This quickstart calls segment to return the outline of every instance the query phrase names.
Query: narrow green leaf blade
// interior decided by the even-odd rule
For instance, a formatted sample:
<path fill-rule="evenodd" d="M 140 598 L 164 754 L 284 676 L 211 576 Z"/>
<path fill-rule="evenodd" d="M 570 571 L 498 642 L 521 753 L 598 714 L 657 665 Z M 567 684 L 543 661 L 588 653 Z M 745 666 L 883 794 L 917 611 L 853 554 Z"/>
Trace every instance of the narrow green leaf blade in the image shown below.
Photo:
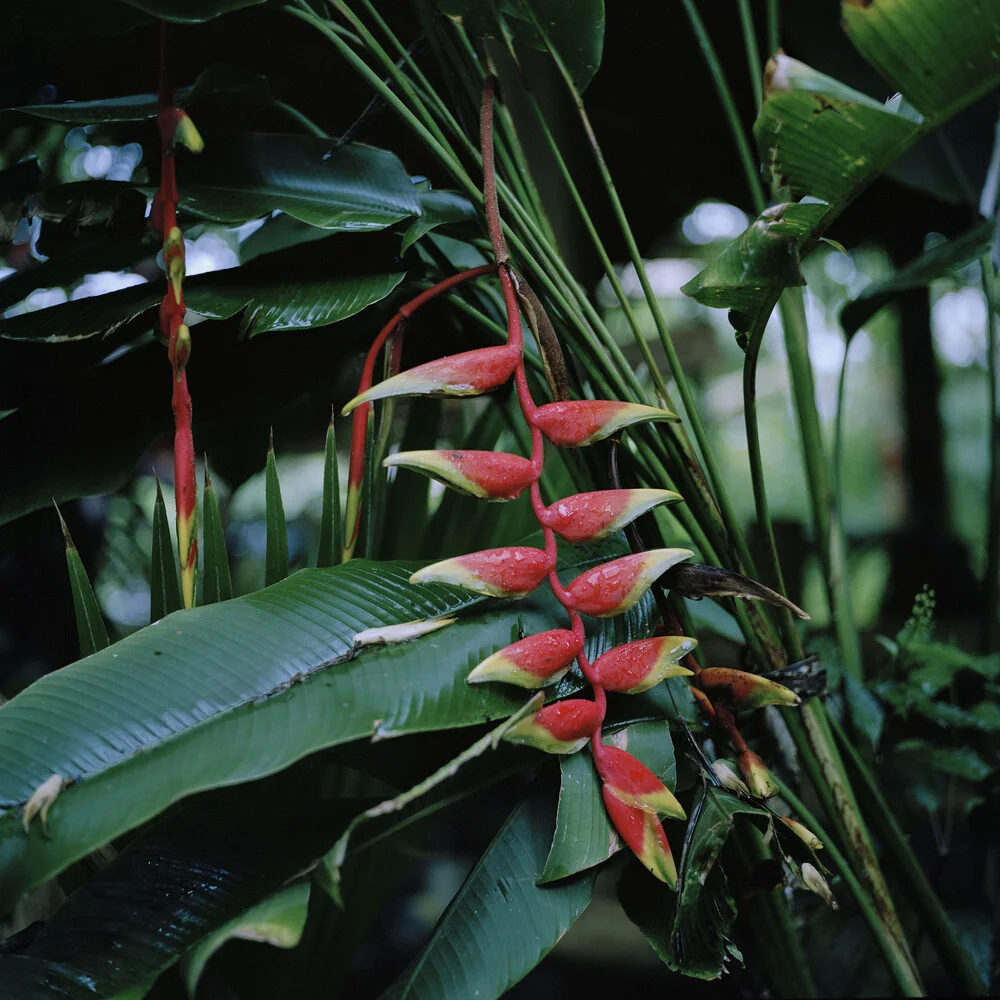
<path fill-rule="evenodd" d="M 334 414 L 331 410 L 331 420 L 326 434 L 324 463 L 323 498 L 317 567 L 322 568 L 339 564 L 342 554 L 342 536 L 339 467 L 336 440 Z"/>
<path fill-rule="evenodd" d="M 266 535 L 265 586 L 269 586 L 288 577 L 288 545 L 286 524 L 274 451 L 273 434 L 268 450 L 265 477 Z"/>
<path fill-rule="evenodd" d="M 228 555 L 217 495 L 213 489 L 206 461 L 203 496 L 204 542 L 203 577 L 199 603 L 205 605 L 231 599 L 233 595 Z"/>
<path fill-rule="evenodd" d="M 155 622 L 182 607 L 178 574 L 178 561 L 175 556 L 169 526 L 167 511 L 158 477 L 156 481 L 157 490 L 153 516 L 150 580 L 150 621 Z"/>
<path fill-rule="evenodd" d="M 200 977 L 208 961 L 229 939 L 240 938 L 264 942 L 283 949 L 294 948 L 301 939 L 307 917 L 310 889 L 309 882 L 299 882 L 264 900 L 228 922 L 197 944 L 185 957 L 183 965 L 184 981 L 190 997 L 194 998 Z"/>
<path fill-rule="evenodd" d="M 62 530 L 66 548 L 66 557 L 81 656 L 85 657 L 110 645 L 109 639 L 97 600 L 78 551 L 73 542 L 68 529 L 57 506 L 57 512 Z"/>
<path fill-rule="evenodd" d="M 383 1000 L 496 1000 L 540 962 L 590 903 L 596 874 L 590 872 L 551 888 L 536 885 L 544 860 L 552 823 L 551 787 L 541 782 L 511 815 L 466 880 L 435 929 L 430 941 L 407 971 L 383 995 Z"/>
<path fill-rule="evenodd" d="M 590 753 L 582 751 L 573 755 L 560 757 L 561 782 L 555 830 L 540 882 L 545 883 L 568 877 L 602 863 L 621 849 L 622 845 L 607 815 L 602 798 L 601 783 L 596 774 Z M 676 781 L 676 763 L 672 739 L 668 726 L 662 722 L 642 722 L 622 729 L 607 738 L 606 743 L 626 750 L 645 764 L 673 791 Z"/>

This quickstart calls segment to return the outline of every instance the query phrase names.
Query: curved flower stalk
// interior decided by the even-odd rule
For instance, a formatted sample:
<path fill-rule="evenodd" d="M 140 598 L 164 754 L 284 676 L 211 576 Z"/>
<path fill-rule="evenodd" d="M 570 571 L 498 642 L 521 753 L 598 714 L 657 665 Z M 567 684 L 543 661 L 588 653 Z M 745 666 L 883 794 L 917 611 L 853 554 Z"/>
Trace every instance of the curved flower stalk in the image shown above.
<path fill-rule="evenodd" d="M 190 608 L 194 603 L 195 574 L 197 562 L 197 492 L 192 425 L 192 405 L 187 380 L 186 368 L 191 352 L 191 332 L 184 322 L 186 311 L 183 293 L 185 270 L 185 254 L 183 234 L 177 225 L 178 193 L 174 152 L 178 142 L 197 154 L 203 147 L 202 140 L 189 116 L 174 104 L 168 64 L 168 23 L 162 22 L 161 30 L 160 77 L 157 122 L 161 138 L 161 182 L 153 201 L 151 219 L 152 226 L 163 238 L 163 264 L 168 280 L 168 288 L 159 310 L 160 331 L 167 343 L 172 372 L 172 405 L 175 427 L 174 452 L 174 477 L 176 496 L 176 519 L 178 550 L 184 606 Z"/>
<path fill-rule="evenodd" d="M 612 400 L 564 400 L 536 406 L 527 384 L 517 282 L 510 266 L 497 206 L 492 150 L 493 78 L 487 78 L 482 107 L 484 199 L 495 264 L 453 276 L 405 305 L 378 335 L 367 357 L 358 394 L 344 409 L 355 417 L 345 536 L 347 559 L 357 531 L 365 429 L 372 400 L 397 395 L 474 395 L 492 390 L 513 377 L 521 414 L 531 433 L 530 457 L 471 451 L 419 451 L 392 455 L 383 464 L 420 471 L 465 494 L 492 501 L 512 500 L 528 489 L 534 514 L 543 534 L 544 548 L 513 546 L 470 553 L 431 564 L 411 575 L 412 583 L 442 582 L 495 598 L 519 598 L 547 582 L 568 616 L 568 625 L 526 637 L 488 656 L 467 675 L 468 683 L 503 682 L 534 690 L 554 683 L 576 664 L 592 690 L 592 699 L 574 698 L 553 703 L 521 719 L 503 737 L 553 753 L 574 753 L 589 741 L 607 812 L 620 836 L 652 874 L 673 887 L 678 874 L 660 818 L 685 819 L 684 809 L 663 782 L 634 756 L 604 742 L 602 731 L 607 705 L 606 692 L 639 693 L 672 676 L 692 676 L 697 684 L 699 669 L 691 654 L 697 640 L 675 635 L 637 641 L 615 648 L 591 664 L 584 650 L 584 617 L 616 617 L 635 605 L 660 577 L 694 554 L 687 549 L 667 548 L 637 552 L 588 569 L 564 586 L 557 574 L 557 536 L 573 544 L 606 538 L 659 504 L 677 502 L 682 498 L 671 490 L 615 489 L 573 495 L 545 505 L 540 488 L 545 440 L 558 447 L 583 447 L 617 434 L 637 423 L 678 419 L 665 409 Z M 371 385 L 375 359 L 385 342 L 424 301 L 466 279 L 494 271 L 500 282 L 507 318 L 508 343 L 439 359 Z M 762 798 L 772 793 L 766 769 L 741 738 L 726 703 L 735 708 L 788 702 L 788 690 L 737 670 L 704 671 L 706 683 L 694 689 L 710 717 L 730 734 L 752 794 Z M 717 708 L 709 695 L 721 697 Z"/>

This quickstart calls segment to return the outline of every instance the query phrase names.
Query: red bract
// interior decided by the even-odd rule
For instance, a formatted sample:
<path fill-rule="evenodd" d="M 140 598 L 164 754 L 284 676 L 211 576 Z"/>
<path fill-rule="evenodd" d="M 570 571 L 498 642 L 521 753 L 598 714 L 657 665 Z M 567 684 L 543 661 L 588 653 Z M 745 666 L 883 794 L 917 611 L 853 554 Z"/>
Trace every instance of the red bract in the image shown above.
<path fill-rule="evenodd" d="M 579 611 L 595 617 L 610 617 L 624 613 L 641 599 L 654 581 L 672 566 L 694 554 L 688 549 L 657 549 L 620 558 L 596 567 L 578 576 L 568 587 L 573 607 Z"/>
<path fill-rule="evenodd" d="M 762 760 L 756 753 L 748 749 L 740 754 L 738 763 L 744 779 L 753 797 L 760 799 L 767 799 L 779 793 L 779 788 Z"/>
<path fill-rule="evenodd" d="M 591 668 L 590 677 L 606 690 L 633 694 L 640 693 L 651 688 L 667 677 L 691 675 L 691 671 L 679 665 L 679 661 L 696 647 L 697 641 L 686 637 L 669 636 L 636 641 L 614 648 L 595 661 Z"/>
<path fill-rule="evenodd" d="M 426 474 L 461 493 L 493 501 L 506 501 L 516 499 L 535 480 L 531 461 L 515 454 L 484 451 L 427 450 L 396 453 L 384 460 L 384 466 L 409 468 Z"/>
<path fill-rule="evenodd" d="M 553 683 L 563 676 L 583 649 L 583 640 L 570 630 L 556 629 L 530 636 L 500 650 L 481 662 L 467 677 L 469 684 L 490 681 L 501 681 L 527 688 L 537 688 Z"/>
<path fill-rule="evenodd" d="M 436 582 L 450 584 L 490 597 L 509 598 L 526 596 L 537 588 L 553 568 L 546 551 L 533 548 L 513 546 L 481 551 L 441 561 L 419 570 L 410 577 L 410 583 L 427 583 Z"/>
<path fill-rule="evenodd" d="M 509 380 L 520 358 L 520 353 L 506 346 L 482 348 L 434 360 L 389 378 L 373 386 L 350 401 L 343 409 L 344 416 L 361 404 L 377 399 L 398 396 L 426 395 L 435 396 L 474 396 L 496 389 Z"/>
<path fill-rule="evenodd" d="M 598 754 L 595 750 L 595 764 L 606 789 L 623 802 L 629 805 L 662 815 L 681 819 L 686 818 L 686 814 L 672 793 L 653 772 L 632 755 L 615 747 L 603 746 Z"/>
<path fill-rule="evenodd" d="M 677 420 L 677 416 L 669 411 L 640 404 L 606 400 L 569 400 L 544 405 L 536 410 L 533 420 L 545 436 L 555 445 L 566 447 L 576 447 L 590 444 L 608 437 L 628 426 L 641 422 Z"/>
<path fill-rule="evenodd" d="M 770 705 L 779 705 L 796 708 L 802 701 L 791 689 L 761 676 L 729 668 L 706 668 L 699 673 L 699 684 L 707 692 L 721 698 L 733 708 L 751 710 Z"/>
<path fill-rule="evenodd" d="M 680 501 L 680 495 L 670 490 L 641 489 L 601 491 L 579 494 L 564 498 L 546 508 L 542 515 L 543 524 L 551 528 L 565 540 L 576 543 L 600 540 L 614 533 L 658 504 Z"/>
<path fill-rule="evenodd" d="M 595 702 L 583 699 L 569 699 L 552 704 L 521 720 L 505 733 L 503 738 L 512 742 L 526 744 L 550 753 L 566 754 L 578 751 L 589 740 L 600 724 L 602 716 L 601 710 Z"/>
<path fill-rule="evenodd" d="M 654 814 L 627 804 L 620 799 L 604 785 L 602 795 L 607 812 L 618 833 L 644 866 L 656 877 L 672 888 L 676 886 L 677 873 L 671 850 L 661 823 Z"/>

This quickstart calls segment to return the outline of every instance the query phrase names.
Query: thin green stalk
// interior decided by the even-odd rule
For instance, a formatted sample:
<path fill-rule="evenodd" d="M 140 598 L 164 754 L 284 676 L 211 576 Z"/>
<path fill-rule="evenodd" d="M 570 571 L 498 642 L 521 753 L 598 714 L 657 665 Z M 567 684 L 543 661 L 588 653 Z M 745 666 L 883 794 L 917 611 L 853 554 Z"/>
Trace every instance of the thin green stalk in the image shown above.
<path fill-rule="evenodd" d="M 982 646 L 983 653 L 991 653 L 996 646 L 998 626 L 997 622 L 1000 600 L 1000 413 L 998 409 L 997 334 L 998 308 L 990 259 L 987 254 L 981 260 L 982 286 L 987 305 L 987 350 L 989 466 L 987 494 L 986 565 L 984 582 L 985 600 Z"/>
<path fill-rule="evenodd" d="M 760 214 L 766 206 L 766 198 L 756 159 L 752 152 L 729 86 L 713 45 L 693 0 L 682 0 L 686 12 L 704 58 L 711 74 L 735 143 L 756 213 Z"/>
<path fill-rule="evenodd" d="M 831 715 L 830 723 L 840 746 L 861 782 L 870 817 L 884 845 L 887 861 L 897 870 L 901 885 L 909 897 L 942 961 L 959 988 L 956 992 L 979 996 L 987 995 L 988 987 L 963 944 L 910 844 L 908 837 L 897 821 L 878 786 L 876 777 L 838 721 Z"/>
<path fill-rule="evenodd" d="M 751 86 L 754 95 L 755 107 L 759 110 L 762 103 L 763 71 L 753 18 L 750 6 L 749 0 L 738 0 L 742 31 L 744 40 Z"/>
<path fill-rule="evenodd" d="M 730 538 L 735 563 L 750 575 L 755 575 L 756 570 L 714 457 L 688 382 L 681 366 L 659 305 L 645 269 L 644 263 L 580 94 L 565 64 L 554 47 L 549 43 L 544 28 L 532 13 L 532 22 L 546 44 L 575 106 L 622 234 L 625 239 L 630 259 L 637 273 L 671 372 L 677 384 L 686 417 L 693 430 L 719 508 L 723 513 L 725 529 Z"/>
<path fill-rule="evenodd" d="M 856 877 L 836 845 L 801 801 L 780 779 L 775 778 L 782 796 L 797 816 L 824 843 L 826 852 L 857 904 L 863 918 L 868 925 L 874 938 L 881 949 L 891 973 L 904 996 L 922 996 L 922 990 L 912 980 L 910 965 L 905 955 L 901 954 L 893 941 L 882 933 L 882 926 L 873 901 Z"/>
<path fill-rule="evenodd" d="M 772 57 L 780 46 L 780 27 L 779 0 L 767 0 L 767 24 L 768 58 Z"/>
<path fill-rule="evenodd" d="M 812 369 L 808 353 L 808 334 L 802 289 L 785 289 L 780 301 L 781 317 L 806 470 L 817 543 L 827 585 L 831 614 L 845 668 L 858 681 L 863 677 L 863 665 L 859 637 L 853 615 L 846 561 L 846 544 L 836 510 L 825 458 L 819 416 L 816 406 Z"/>

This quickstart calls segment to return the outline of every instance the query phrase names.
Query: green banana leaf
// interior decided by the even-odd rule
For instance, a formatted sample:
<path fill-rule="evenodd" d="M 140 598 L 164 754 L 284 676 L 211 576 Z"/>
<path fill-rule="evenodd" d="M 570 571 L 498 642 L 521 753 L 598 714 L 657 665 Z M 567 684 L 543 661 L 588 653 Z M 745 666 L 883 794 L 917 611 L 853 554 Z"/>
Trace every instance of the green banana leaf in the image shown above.
<path fill-rule="evenodd" d="M 412 565 L 355 561 L 327 570 L 305 570 L 263 591 L 220 604 L 175 613 L 88 658 L 43 678 L 0 708 L 0 907 L 77 859 L 194 792 L 247 781 L 275 772 L 316 750 L 353 740 L 467 726 L 508 715 L 523 703 L 522 693 L 502 686 L 468 686 L 464 676 L 481 659 L 525 633 L 543 630 L 562 620 L 559 607 L 548 592 L 511 604 L 495 604 L 450 587 L 408 585 Z M 458 613 L 459 622 L 423 638 L 396 645 L 354 648 L 354 635 L 368 629 Z M 647 600 L 620 618 L 599 623 L 589 640 L 589 656 L 647 633 L 652 603 Z M 49 812 L 47 838 L 36 826 L 26 835 L 20 828 L 20 812 L 34 791 L 55 773 L 69 782 Z M 622 550 L 608 546 L 572 549 L 563 568 L 568 578 Z"/>

